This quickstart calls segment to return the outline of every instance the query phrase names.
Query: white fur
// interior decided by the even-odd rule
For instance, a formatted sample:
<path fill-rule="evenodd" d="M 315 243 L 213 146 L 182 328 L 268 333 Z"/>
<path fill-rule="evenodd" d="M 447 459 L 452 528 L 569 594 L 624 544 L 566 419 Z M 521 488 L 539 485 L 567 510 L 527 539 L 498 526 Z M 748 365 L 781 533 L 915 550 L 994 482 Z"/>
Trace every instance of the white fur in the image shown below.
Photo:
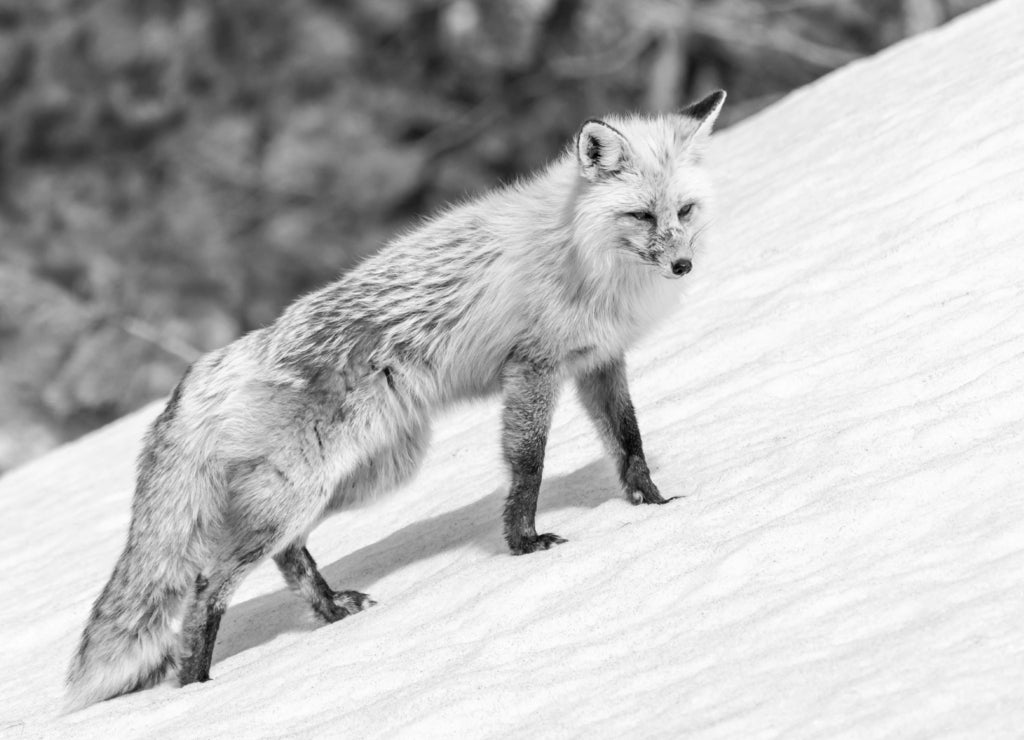
<path fill-rule="evenodd" d="M 170 655 L 173 659 L 188 591 L 198 574 L 214 572 L 256 536 L 274 532 L 264 556 L 304 538 L 326 513 L 373 498 L 413 475 L 425 452 L 433 413 L 452 402 L 500 392 L 503 370 L 512 358 L 535 361 L 564 377 L 614 361 L 672 310 L 680 287 L 670 268 L 675 259 L 699 260 L 711 214 L 711 187 L 699 158 L 717 107 L 700 120 L 688 116 L 614 117 L 587 125 L 582 133 L 595 141 L 575 145 L 538 175 L 444 212 L 390 244 L 336 282 L 294 302 L 274 324 L 196 362 L 166 412 L 152 429 L 142 458 L 128 549 L 96 606 L 69 678 L 69 704 L 75 708 L 152 680 Z M 166 595 L 154 624 L 141 605 L 156 588 Z M 679 208 L 693 203 L 692 214 L 680 219 Z M 643 211 L 652 217 L 643 223 L 629 213 Z"/>

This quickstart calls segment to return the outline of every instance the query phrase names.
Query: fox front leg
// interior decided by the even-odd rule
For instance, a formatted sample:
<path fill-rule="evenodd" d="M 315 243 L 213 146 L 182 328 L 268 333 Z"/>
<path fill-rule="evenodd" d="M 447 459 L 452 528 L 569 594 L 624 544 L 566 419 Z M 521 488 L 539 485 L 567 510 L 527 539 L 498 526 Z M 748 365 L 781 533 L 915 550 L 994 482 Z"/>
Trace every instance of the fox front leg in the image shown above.
<path fill-rule="evenodd" d="M 553 368 L 544 362 L 510 359 L 503 369 L 502 376 L 504 400 L 502 442 L 503 452 L 511 474 L 511 484 L 504 511 L 504 530 L 506 540 L 514 556 L 546 549 L 566 541 L 553 533 L 537 534 L 535 522 L 537 502 L 542 475 L 546 443 L 557 392 L 558 382 Z"/>
<path fill-rule="evenodd" d="M 643 450 L 639 428 L 629 392 L 626 375 L 624 358 L 621 356 L 605 364 L 584 372 L 576 378 L 577 391 L 581 401 L 615 459 L 621 484 L 631 502 L 635 504 L 663 504 L 678 497 L 664 498 L 651 478 Z"/>

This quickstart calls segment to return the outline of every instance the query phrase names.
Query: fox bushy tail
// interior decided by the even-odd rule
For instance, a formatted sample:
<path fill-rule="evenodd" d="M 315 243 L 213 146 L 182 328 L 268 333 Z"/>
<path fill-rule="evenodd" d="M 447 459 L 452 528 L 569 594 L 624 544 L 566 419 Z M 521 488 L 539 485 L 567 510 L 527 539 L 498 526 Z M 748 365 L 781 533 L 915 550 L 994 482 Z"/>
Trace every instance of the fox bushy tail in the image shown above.
<path fill-rule="evenodd" d="M 153 685 L 162 680 L 175 662 L 180 630 L 181 611 L 195 575 L 169 565 L 157 580 L 141 572 L 130 545 L 125 549 L 109 581 L 94 606 L 68 673 L 65 712 L 74 711 L 92 703 Z"/>
<path fill-rule="evenodd" d="M 199 475 L 182 474 L 190 469 L 175 428 L 181 384 L 149 431 L 140 460 L 128 540 L 109 580 L 94 605 L 67 675 L 66 713 L 99 701 L 159 683 L 178 660 L 182 613 L 200 570 L 197 543 L 201 541 L 198 523 L 203 500 L 208 498 L 208 485 L 203 485 Z"/>

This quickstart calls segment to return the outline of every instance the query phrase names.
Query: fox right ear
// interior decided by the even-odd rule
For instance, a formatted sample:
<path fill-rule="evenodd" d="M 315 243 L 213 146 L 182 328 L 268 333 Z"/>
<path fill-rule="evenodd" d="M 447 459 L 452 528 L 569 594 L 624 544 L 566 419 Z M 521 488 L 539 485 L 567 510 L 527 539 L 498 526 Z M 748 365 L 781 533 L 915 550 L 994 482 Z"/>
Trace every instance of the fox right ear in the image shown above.
<path fill-rule="evenodd" d="M 617 173 L 621 168 L 626 158 L 627 150 L 626 140 L 621 133 L 611 126 L 600 120 L 592 119 L 584 123 L 577 137 L 577 154 L 583 176 L 592 183 L 605 176 Z"/>
<path fill-rule="evenodd" d="M 716 90 L 701 100 L 681 110 L 680 114 L 697 122 L 696 134 L 709 135 L 726 98 L 726 92 L 722 90 Z"/>

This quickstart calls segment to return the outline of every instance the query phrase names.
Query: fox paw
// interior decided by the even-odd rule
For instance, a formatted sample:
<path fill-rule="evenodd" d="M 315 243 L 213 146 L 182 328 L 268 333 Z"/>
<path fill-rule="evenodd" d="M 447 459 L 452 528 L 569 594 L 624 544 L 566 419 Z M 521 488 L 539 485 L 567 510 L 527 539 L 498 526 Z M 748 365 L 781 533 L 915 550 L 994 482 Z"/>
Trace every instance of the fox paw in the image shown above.
<path fill-rule="evenodd" d="M 657 488 L 652 486 L 650 489 L 645 490 L 637 489 L 631 490 L 627 493 L 629 501 L 635 505 L 646 504 L 653 504 L 662 505 L 681 497 L 675 496 L 668 498 L 664 498 L 660 493 Z"/>
<path fill-rule="evenodd" d="M 524 537 L 519 540 L 517 544 L 509 544 L 513 555 L 519 555 L 531 553 L 540 550 L 546 550 L 556 545 L 567 542 L 566 539 L 552 533 L 546 533 L 528 537 Z"/>
<path fill-rule="evenodd" d="M 364 593 L 352 590 L 333 591 L 331 605 L 325 616 L 328 622 L 334 622 L 357 613 L 377 604 L 374 600 Z"/>
<path fill-rule="evenodd" d="M 634 457 L 630 461 L 629 465 L 621 480 L 629 501 L 634 504 L 664 504 L 679 497 L 664 498 L 656 485 L 651 479 L 650 473 L 644 460 L 638 457 Z"/>

